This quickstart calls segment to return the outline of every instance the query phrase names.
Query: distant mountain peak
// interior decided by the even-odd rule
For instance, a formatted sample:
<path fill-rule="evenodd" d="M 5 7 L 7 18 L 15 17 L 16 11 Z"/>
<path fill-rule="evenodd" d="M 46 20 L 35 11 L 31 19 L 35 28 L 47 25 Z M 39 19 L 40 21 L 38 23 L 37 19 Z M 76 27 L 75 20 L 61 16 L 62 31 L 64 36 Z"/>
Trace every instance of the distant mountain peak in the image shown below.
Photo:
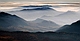
<path fill-rule="evenodd" d="M 65 13 L 72 13 L 73 14 L 77 12 L 73 11 L 68 11 Z"/>
<path fill-rule="evenodd" d="M 43 19 L 37 18 L 37 19 L 33 21 L 36 23 L 38 23 L 44 21 Z"/>
<path fill-rule="evenodd" d="M 34 5 L 31 5 L 27 6 L 20 6 L 23 7 L 53 7 L 50 5 L 39 5 L 41 6 Z"/>
<path fill-rule="evenodd" d="M 63 14 L 78 14 L 74 11 L 68 11 Z"/>
<path fill-rule="evenodd" d="M 37 22 L 42 21 L 40 22 L 44 23 L 48 22 L 53 23 L 52 21 L 42 19 L 38 18 L 34 21 L 39 21 Z"/>
<path fill-rule="evenodd" d="M 22 11 L 33 10 L 54 10 L 52 8 L 46 7 L 40 7 L 42 8 L 38 8 L 28 9 L 24 9 L 20 11 Z"/>
<path fill-rule="evenodd" d="M 35 20 L 44 20 L 39 18 L 38 18 Z"/>
<path fill-rule="evenodd" d="M 55 10 L 49 7 L 53 7 L 50 5 L 42 5 L 38 6 L 32 5 L 28 5 L 30 6 L 21 6 L 22 8 L 26 8 L 20 11 L 22 11 L 33 10 Z"/>
<path fill-rule="evenodd" d="M 40 18 L 49 17 L 53 17 L 51 16 L 44 15 Z"/>
<path fill-rule="evenodd" d="M 76 16 L 74 15 L 79 16 L 77 15 L 79 14 L 74 11 L 69 11 L 65 12 L 54 17 L 60 17 L 65 16 L 63 17 L 67 16 L 72 16 L 72 15 Z"/>

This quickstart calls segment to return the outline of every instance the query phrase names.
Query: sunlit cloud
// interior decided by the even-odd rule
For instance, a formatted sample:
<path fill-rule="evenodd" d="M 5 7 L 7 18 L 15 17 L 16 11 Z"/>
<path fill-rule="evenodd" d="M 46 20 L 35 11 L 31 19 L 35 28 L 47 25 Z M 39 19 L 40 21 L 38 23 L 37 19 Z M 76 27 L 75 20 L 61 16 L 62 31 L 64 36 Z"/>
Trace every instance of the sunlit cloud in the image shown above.
<path fill-rule="evenodd" d="M 80 2 L 80 0 L 0 0 L 0 2 Z"/>
<path fill-rule="evenodd" d="M 55 10 L 64 12 L 69 11 L 75 11 L 76 12 L 80 10 L 78 8 L 80 7 L 62 7 L 60 8 L 54 8 Z"/>

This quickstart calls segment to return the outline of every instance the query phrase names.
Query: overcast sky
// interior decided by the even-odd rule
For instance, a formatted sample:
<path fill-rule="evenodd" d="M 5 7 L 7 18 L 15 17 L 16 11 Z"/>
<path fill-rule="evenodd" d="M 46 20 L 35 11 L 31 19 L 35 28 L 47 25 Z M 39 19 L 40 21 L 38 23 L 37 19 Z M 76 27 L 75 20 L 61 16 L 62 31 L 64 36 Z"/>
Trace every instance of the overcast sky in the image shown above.
<path fill-rule="evenodd" d="M 0 0 L 0 2 L 80 2 L 80 0 Z"/>

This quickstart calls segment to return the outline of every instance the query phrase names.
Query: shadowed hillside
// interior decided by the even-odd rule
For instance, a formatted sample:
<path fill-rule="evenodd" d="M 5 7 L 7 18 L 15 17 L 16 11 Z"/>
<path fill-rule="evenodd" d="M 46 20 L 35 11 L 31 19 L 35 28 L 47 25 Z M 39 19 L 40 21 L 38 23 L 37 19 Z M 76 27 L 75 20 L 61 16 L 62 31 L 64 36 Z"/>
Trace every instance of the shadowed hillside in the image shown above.
<path fill-rule="evenodd" d="M 21 31 L 14 32 L 10 32 L 0 31 L 0 41 L 80 41 L 80 34 L 70 33 L 63 33 L 49 32 L 35 32 L 37 33 L 33 32 L 19 32 Z"/>
<path fill-rule="evenodd" d="M 62 27 L 58 30 L 55 32 L 62 32 L 73 33 L 80 33 L 80 20 L 76 22 L 75 22 L 70 25 L 66 25 Z"/>

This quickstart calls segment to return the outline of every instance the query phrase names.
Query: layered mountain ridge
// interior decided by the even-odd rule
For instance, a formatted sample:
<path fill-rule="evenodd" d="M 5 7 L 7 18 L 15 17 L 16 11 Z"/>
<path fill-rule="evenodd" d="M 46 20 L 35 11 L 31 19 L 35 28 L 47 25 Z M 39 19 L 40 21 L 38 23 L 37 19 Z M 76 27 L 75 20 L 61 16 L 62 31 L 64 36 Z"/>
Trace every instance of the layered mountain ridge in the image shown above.
<path fill-rule="evenodd" d="M 32 32 L 41 31 L 47 31 L 51 29 L 54 30 L 56 28 L 61 27 L 59 25 L 53 22 L 52 22 L 45 20 L 37 23 L 35 22 L 26 21 L 23 19 L 15 15 L 12 15 L 4 12 L 0 12 L 0 26 L 1 30 L 10 31 L 34 31 Z M 47 24 L 52 24 L 52 26 L 50 25 Z M 42 18 L 41 20 L 43 20 Z M 45 23 L 46 23 L 46 24 L 45 25 Z M 47 27 L 47 25 L 48 25 L 48 26 Z M 53 26 L 54 25 L 56 26 Z"/>

